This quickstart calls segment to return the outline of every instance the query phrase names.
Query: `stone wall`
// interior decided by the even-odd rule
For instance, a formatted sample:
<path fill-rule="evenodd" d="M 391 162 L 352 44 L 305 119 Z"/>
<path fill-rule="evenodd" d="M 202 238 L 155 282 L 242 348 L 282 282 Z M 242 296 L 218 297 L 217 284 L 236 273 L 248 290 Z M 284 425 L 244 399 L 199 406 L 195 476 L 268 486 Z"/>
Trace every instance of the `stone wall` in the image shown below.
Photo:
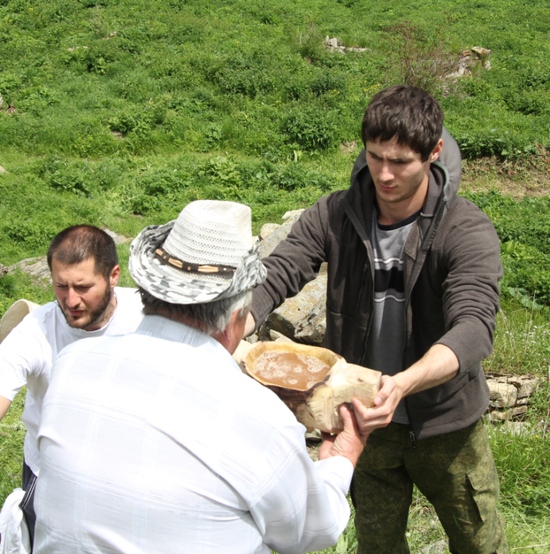
<path fill-rule="evenodd" d="M 538 378 L 530 376 L 518 376 L 498 374 L 490 374 L 486 376 L 490 392 L 490 406 L 488 411 L 492 422 L 519 420 L 522 420 L 527 412 L 530 399 L 539 382 Z"/>

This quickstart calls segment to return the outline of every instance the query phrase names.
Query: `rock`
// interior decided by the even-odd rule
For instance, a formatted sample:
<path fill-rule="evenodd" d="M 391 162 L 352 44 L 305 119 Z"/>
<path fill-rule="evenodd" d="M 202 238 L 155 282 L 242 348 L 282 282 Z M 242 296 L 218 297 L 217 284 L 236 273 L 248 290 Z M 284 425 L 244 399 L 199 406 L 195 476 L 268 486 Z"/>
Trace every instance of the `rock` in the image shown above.
<path fill-rule="evenodd" d="M 472 76 L 472 68 L 479 66 L 486 70 L 490 70 L 491 66 L 489 58 L 493 52 L 489 49 L 475 46 L 470 49 L 462 51 L 456 70 L 446 75 L 447 78 L 454 79 L 465 76 Z"/>
<path fill-rule="evenodd" d="M 492 422 L 503 421 L 508 421 L 515 418 L 522 418 L 527 411 L 531 396 L 539 383 L 539 379 L 531 376 L 517 376 L 498 374 L 487 375 L 487 381 L 490 392 L 490 418 Z"/>
<path fill-rule="evenodd" d="M 287 300 L 269 316 L 264 324 L 265 329 L 263 333 L 274 330 L 301 343 L 320 346 L 324 343 L 325 323 L 326 283 L 326 276 L 320 275 L 305 286 L 299 294 Z"/>
<path fill-rule="evenodd" d="M 500 422 L 509 421 L 516 417 L 523 416 L 527 411 L 527 406 L 517 406 L 504 411 L 494 410 L 489 413 L 491 422 Z"/>
<path fill-rule="evenodd" d="M 260 235 L 259 236 L 261 240 L 265 240 L 267 237 L 269 235 L 278 229 L 280 226 L 279 224 L 269 223 L 263 225 L 260 231 Z"/>
<path fill-rule="evenodd" d="M 490 405 L 493 407 L 500 408 L 511 407 L 515 406 L 517 399 L 517 390 L 515 386 L 504 382 L 489 380 L 488 382 L 490 393 Z"/>
<path fill-rule="evenodd" d="M 482 47 L 475 46 L 471 48 L 471 52 L 476 55 L 479 59 L 483 59 L 482 60 L 487 58 L 492 54 L 492 50 Z"/>
<path fill-rule="evenodd" d="M 539 384 L 539 379 L 526 376 L 520 376 L 516 381 L 519 387 L 518 392 L 518 399 L 522 399 L 530 397 Z"/>
<path fill-rule="evenodd" d="M 304 211 L 304 209 L 297 209 L 299 210 L 294 210 L 288 211 L 282 216 L 282 220 L 285 221 L 285 224 L 289 224 L 291 226 L 296 222 Z"/>
<path fill-rule="evenodd" d="M 350 142 L 342 142 L 340 145 L 340 152 L 344 154 L 351 153 L 355 151 L 357 147 L 357 140 Z"/>
<path fill-rule="evenodd" d="M 260 257 L 262 258 L 268 256 L 274 249 L 280 241 L 284 240 L 290 231 L 292 226 L 304 210 L 296 210 L 291 212 L 287 212 L 283 217 L 284 223 L 275 227 L 266 230 L 267 232 L 266 237 L 260 243 Z"/>
<path fill-rule="evenodd" d="M 325 44 L 328 46 L 332 48 L 338 48 L 339 45 L 338 42 L 337 38 L 331 38 L 328 36 L 326 36 L 325 40 Z"/>
<path fill-rule="evenodd" d="M 51 284 L 51 275 L 46 256 L 24 259 L 9 267 L 9 271 L 10 273 L 18 269 L 34 278 L 38 280 L 46 280 Z"/>
<path fill-rule="evenodd" d="M 118 235 L 114 232 L 108 229 L 109 228 L 104 228 L 103 231 L 105 231 L 114 240 L 115 244 L 122 244 L 127 243 L 132 241 L 132 238 L 126 237 L 122 235 Z"/>
<path fill-rule="evenodd" d="M 4 174 L 8 172 L 7 171 L 4 167 L 0 166 L 0 174 Z"/>
<path fill-rule="evenodd" d="M 368 48 L 353 46 L 347 47 L 335 37 L 331 38 L 328 36 L 326 36 L 323 42 L 325 46 L 328 50 L 332 52 L 336 52 L 344 54 L 344 53 L 352 51 L 357 52 L 365 52 Z"/>

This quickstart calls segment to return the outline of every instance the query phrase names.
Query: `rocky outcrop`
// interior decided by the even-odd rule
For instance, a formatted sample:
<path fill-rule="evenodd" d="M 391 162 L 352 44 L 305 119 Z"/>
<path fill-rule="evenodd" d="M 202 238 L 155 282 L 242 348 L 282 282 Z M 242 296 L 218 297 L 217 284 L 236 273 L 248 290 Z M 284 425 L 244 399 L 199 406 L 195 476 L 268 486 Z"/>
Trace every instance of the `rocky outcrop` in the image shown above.
<path fill-rule="evenodd" d="M 492 53 L 490 49 L 475 46 L 470 49 L 462 51 L 458 62 L 456 70 L 445 76 L 448 78 L 454 79 L 462 77 L 467 77 L 471 76 L 473 71 L 476 71 L 476 68 L 480 68 L 484 70 L 491 70 L 491 64 L 489 59 Z"/>
<path fill-rule="evenodd" d="M 351 46 L 346 47 L 342 41 L 335 37 L 331 38 L 327 35 L 324 40 L 324 45 L 329 51 L 334 52 L 342 53 L 343 54 L 347 52 L 364 52 L 368 50 L 365 47 Z"/>

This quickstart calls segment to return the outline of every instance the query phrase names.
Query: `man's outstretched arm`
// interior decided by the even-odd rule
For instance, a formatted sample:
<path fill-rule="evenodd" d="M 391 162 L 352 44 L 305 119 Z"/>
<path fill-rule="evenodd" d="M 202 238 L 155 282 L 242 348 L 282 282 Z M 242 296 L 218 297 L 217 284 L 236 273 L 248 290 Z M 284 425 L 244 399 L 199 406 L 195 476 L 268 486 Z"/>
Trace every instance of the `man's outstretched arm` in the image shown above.
<path fill-rule="evenodd" d="M 368 436 L 374 429 L 387 426 L 392 420 L 394 412 L 402 398 L 420 391 L 428 389 L 441 384 L 455 377 L 459 370 L 459 362 L 457 357 L 451 349 L 442 344 L 434 344 L 422 358 L 412 365 L 408 369 L 393 376 L 386 375 L 382 376 L 381 387 L 374 401 L 374 407 L 367 408 L 359 402 L 354 404 L 355 414 L 360 431 Z"/>

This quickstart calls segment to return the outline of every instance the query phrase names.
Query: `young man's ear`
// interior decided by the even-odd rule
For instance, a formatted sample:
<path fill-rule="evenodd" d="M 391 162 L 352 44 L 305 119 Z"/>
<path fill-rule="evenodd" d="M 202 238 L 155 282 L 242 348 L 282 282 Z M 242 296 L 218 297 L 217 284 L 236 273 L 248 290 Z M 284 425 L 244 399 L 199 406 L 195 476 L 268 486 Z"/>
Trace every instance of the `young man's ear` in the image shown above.
<path fill-rule="evenodd" d="M 429 161 L 430 163 L 436 161 L 439 157 L 440 156 L 443 145 L 443 140 L 440 138 L 436 145 L 432 151 L 429 157 Z"/>

